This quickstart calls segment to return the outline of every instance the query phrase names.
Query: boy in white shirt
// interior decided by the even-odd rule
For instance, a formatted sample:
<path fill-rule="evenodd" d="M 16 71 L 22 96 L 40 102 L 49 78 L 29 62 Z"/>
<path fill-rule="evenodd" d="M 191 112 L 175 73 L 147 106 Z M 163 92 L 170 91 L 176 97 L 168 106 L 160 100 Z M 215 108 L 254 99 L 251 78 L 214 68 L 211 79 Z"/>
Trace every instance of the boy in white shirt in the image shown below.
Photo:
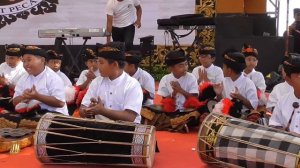
<path fill-rule="evenodd" d="M 198 59 L 201 65 L 202 66 L 195 67 L 192 72 L 192 73 L 197 79 L 197 81 L 199 85 L 199 100 L 203 102 L 207 102 L 208 103 L 209 101 L 214 99 L 216 95 L 215 94 L 213 88 L 213 84 L 217 84 L 221 83 L 224 79 L 223 70 L 219 67 L 214 65 L 215 57 L 216 53 L 214 48 L 212 47 L 207 46 L 200 49 Z M 208 113 L 209 111 L 207 104 L 200 109 L 198 111 L 202 113 Z"/>
<path fill-rule="evenodd" d="M 23 46 L 16 44 L 12 44 L 10 45 L 6 45 L 5 50 L 6 48 L 5 58 L 5 62 L 0 65 L 0 97 L 5 99 L 0 100 L 0 108 L 11 111 L 15 109 L 10 100 L 10 98 L 13 96 L 16 83 L 25 72 L 25 69 L 23 68 L 22 57 L 22 52 Z"/>
<path fill-rule="evenodd" d="M 2 95 L 2 97 L 6 97 L 13 96 L 8 94 L 10 89 L 11 93 L 13 93 L 16 83 L 25 72 L 25 69 L 23 68 L 22 57 L 22 50 L 23 46 L 16 44 L 6 45 L 5 62 L 0 65 L 0 77 L 1 93 L 6 92 L 6 94 Z"/>
<path fill-rule="evenodd" d="M 92 80 L 99 76 L 100 76 L 99 68 L 97 62 L 97 57 L 95 51 L 89 48 L 87 48 L 84 53 L 83 55 L 84 57 L 85 65 L 86 65 L 88 69 L 82 71 L 76 83 L 76 86 L 79 86 L 80 90 L 82 90 L 87 89 Z"/>
<path fill-rule="evenodd" d="M 16 111 L 19 115 L 15 114 L 11 112 L 7 114 L 3 114 L 2 122 L 8 123 L 11 122 L 9 125 L 15 127 L 29 127 L 33 128 L 36 126 L 39 116 L 49 112 L 62 113 L 60 114 L 68 115 L 68 113 L 65 101 L 64 86 L 62 79 L 52 70 L 46 66 L 47 54 L 44 50 L 35 46 L 27 46 L 23 52 L 23 64 L 25 69 L 27 73 L 23 75 L 17 83 L 13 99 L 13 104 L 15 105 Z"/>
<path fill-rule="evenodd" d="M 124 43 L 114 42 L 109 44 L 105 45 L 98 49 L 98 58 L 99 68 L 101 75 L 92 81 L 85 96 L 84 97 L 79 112 L 81 117 L 95 117 L 96 119 L 115 120 L 129 121 L 131 122 L 140 123 L 141 119 L 140 113 L 142 105 L 143 95 L 141 87 L 137 80 L 131 77 L 123 70 L 125 65 L 125 47 Z"/>
<path fill-rule="evenodd" d="M 154 109 L 156 108 L 143 109 L 142 113 L 144 118 L 146 119 L 147 124 L 150 124 L 156 126 L 157 130 L 165 130 L 183 132 L 188 132 L 188 128 L 187 124 L 192 120 L 197 121 L 200 115 L 196 108 L 191 109 L 187 109 L 186 105 L 189 100 L 194 100 L 192 104 L 196 104 L 198 101 L 198 93 L 199 95 L 197 80 L 192 73 L 187 72 L 188 68 L 187 58 L 183 50 L 176 51 L 171 51 L 166 55 L 165 62 L 171 73 L 166 75 L 161 79 L 157 93 L 159 95 L 163 97 L 162 104 L 162 108 L 159 110 Z M 161 111 L 158 114 L 157 111 Z M 153 116 L 155 117 L 148 117 Z"/>
<path fill-rule="evenodd" d="M 216 84 L 220 83 L 223 81 L 224 77 L 222 69 L 220 67 L 216 66 L 213 64 L 215 60 L 215 49 L 211 47 L 205 47 L 200 50 L 198 58 L 201 65 L 194 68 L 192 72 L 192 73 L 197 79 L 199 85 L 202 82 L 210 82 Z"/>
<path fill-rule="evenodd" d="M 273 88 L 273 89 L 269 95 L 268 100 L 266 106 L 267 109 L 271 112 L 273 111 L 279 99 L 285 95 L 286 94 L 292 91 L 293 93 L 293 87 L 286 81 L 283 82 L 278 84 Z M 281 71 L 281 73 L 284 80 L 286 77 L 286 72 L 285 74 L 283 67 Z"/>
<path fill-rule="evenodd" d="M 89 48 L 87 48 L 83 54 L 86 66 L 89 68 L 87 69 L 82 71 L 75 85 L 75 86 L 77 93 L 76 104 L 79 108 L 82 100 L 87 91 L 88 88 L 93 79 L 94 79 L 97 77 L 101 76 L 100 73 L 98 65 L 97 60 L 96 52 L 93 50 Z"/>
<path fill-rule="evenodd" d="M 247 44 L 244 44 L 242 51 L 245 57 L 246 67 L 243 72 L 243 75 L 251 79 L 254 83 L 257 89 L 257 92 L 259 100 L 259 106 L 264 106 L 267 102 L 265 94 L 266 86 L 265 78 L 264 77 L 262 73 L 255 70 L 256 67 L 258 63 L 258 53 L 256 49 Z"/>
<path fill-rule="evenodd" d="M 125 53 L 125 58 L 126 62 L 124 70 L 127 73 L 134 78 L 139 81 L 140 84 L 143 90 L 143 105 L 149 105 L 153 104 L 153 101 L 155 93 L 155 82 L 153 77 L 146 71 L 140 68 L 139 65 L 142 60 L 142 58 L 140 52 L 134 51 L 129 51 Z"/>
<path fill-rule="evenodd" d="M 62 55 L 57 54 L 54 50 L 49 50 L 47 51 L 48 57 L 47 66 L 50 68 L 60 76 L 64 82 L 65 87 L 72 86 L 72 82 L 70 80 L 64 73 L 60 71 L 62 62 Z"/>
<path fill-rule="evenodd" d="M 245 44 L 242 51 L 245 57 L 246 67 L 243 72 L 244 75 L 249 78 L 253 81 L 257 89 L 260 90 L 263 94 L 266 89 L 266 85 L 264 77 L 262 73 L 255 70 L 256 66 L 257 68 L 258 60 L 258 53 L 256 49 L 251 47 L 250 45 Z"/>
<path fill-rule="evenodd" d="M 258 104 L 258 100 L 256 88 L 253 82 L 242 74 L 243 70 L 245 67 L 245 59 L 243 54 L 239 52 L 230 52 L 224 54 L 223 70 L 225 79 L 224 79 L 223 83 L 214 85 L 214 89 L 217 96 L 217 99 L 220 100 L 223 98 L 227 98 L 234 99 L 243 104 L 243 109 L 241 109 L 242 113 L 249 110 L 256 109 Z"/>
<path fill-rule="evenodd" d="M 68 77 L 62 72 L 60 70 L 62 62 L 62 55 L 57 54 L 54 50 L 49 50 L 47 51 L 48 57 L 47 66 L 50 68 L 60 76 L 64 83 L 66 99 L 67 104 L 68 108 L 69 114 L 72 115 L 77 106 L 76 107 L 75 100 L 77 91 L 78 92 L 74 86 L 73 87 L 72 83 Z"/>
<path fill-rule="evenodd" d="M 268 125 L 278 128 L 295 133 L 296 133 L 298 137 L 300 133 L 300 110 L 299 106 L 300 102 L 300 55 L 298 54 L 290 54 L 290 58 L 286 61 L 283 62 L 284 70 L 286 73 L 286 80 L 293 88 L 293 90 L 281 97 L 279 99 L 274 109 Z"/>
<path fill-rule="evenodd" d="M 166 56 L 165 62 L 171 72 L 171 73 L 166 75 L 161 79 L 157 93 L 158 94 L 162 96 L 164 98 L 172 98 L 175 100 L 176 104 L 176 110 L 184 110 L 183 103 L 190 97 L 197 97 L 199 93 L 198 88 L 197 81 L 195 77 L 191 73 L 187 72 L 188 68 L 187 59 L 185 55 L 184 51 L 170 51 Z"/>

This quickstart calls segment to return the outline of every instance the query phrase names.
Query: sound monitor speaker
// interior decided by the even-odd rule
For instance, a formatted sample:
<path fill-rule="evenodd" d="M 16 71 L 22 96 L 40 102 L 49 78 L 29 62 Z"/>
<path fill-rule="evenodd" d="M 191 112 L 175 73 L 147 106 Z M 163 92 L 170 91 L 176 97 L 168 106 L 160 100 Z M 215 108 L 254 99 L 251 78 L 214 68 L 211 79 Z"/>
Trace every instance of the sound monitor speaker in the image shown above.
<path fill-rule="evenodd" d="M 252 14 L 247 16 L 253 19 L 253 35 L 258 36 L 276 36 L 276 19 L 271 17 L 266 14 Z"/>
<path fill-rule="evenodd" d="M 150 35 L 151 36 L 148 36 L 140 38 L 140 49 L 143 57 L 144 56 L 151 56 L 153 54 L 154 50 L 154 36 Z"/>
<path fill-rule="evenodd" d="M 276 71 L 279 65 L 280 64 L 281 64 L 284 57 L 285 49 L 285 41 L 283 37 L 263 37 L 254 36 L 250 37 L 240 37 L 232 38 L 216 37 L 216 61 L 216 65 L 222 66 L 223 59 L 221 55 L 226 49 L 230 48 L 234 48 L 240 51 L 243 46 L 244 43 L 247 43 L 251 45 L 258 50 L 259 55 L 258 60 L 258 65 L 257 70 L 262 72 L 265 75 L 273 71 Z"/>
<path fill-rule="evenodd" d="M 216 18 L 216 36 L 229 37 L 239 37 L 252 36 L 253 34 L 253 19 L 243 15 L 217 15 Z"/>

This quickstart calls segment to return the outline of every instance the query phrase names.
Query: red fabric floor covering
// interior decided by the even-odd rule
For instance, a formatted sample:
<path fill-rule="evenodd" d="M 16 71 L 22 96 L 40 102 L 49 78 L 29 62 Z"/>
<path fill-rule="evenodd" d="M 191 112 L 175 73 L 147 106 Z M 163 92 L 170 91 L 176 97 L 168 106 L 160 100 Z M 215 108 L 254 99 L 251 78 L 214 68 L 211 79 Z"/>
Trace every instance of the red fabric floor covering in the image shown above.
<path fill-rule="evenodd" d="M 157 139 L 160 152 L 156 154 L 155 159 L 154 168 L 191 168 L 208 167 L 199 157 L 197 151 L 197 132 L 192 132 L 188 134 L 174 133 L 158 131 L 156 135 L 157 135 Z M 44 165 L 37 160 L 35 156 L 34 147 L 28 147 L 24 149 L 18 154 L 13 155 L 7 154 L 0 154 L 0 167 L 3 168 L 64 168 L 95 167 L 101 167 L 99 166 L 72 165 Z"/>

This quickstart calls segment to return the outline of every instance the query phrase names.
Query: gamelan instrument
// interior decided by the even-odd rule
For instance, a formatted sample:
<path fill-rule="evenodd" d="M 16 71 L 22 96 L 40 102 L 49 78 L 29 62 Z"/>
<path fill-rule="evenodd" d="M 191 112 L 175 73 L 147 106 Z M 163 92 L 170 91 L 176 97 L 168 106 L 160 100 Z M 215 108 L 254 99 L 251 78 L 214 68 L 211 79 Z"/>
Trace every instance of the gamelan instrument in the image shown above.
<path fill-rule="evenodd" d="M 142 125 L 124 122 L 106 122 L 99 120 L 83 119 L 47 113 L 40 119 L 35 136 L 35 150 L 37 158 L 43 163 L 48 164 L 94 164 L 120 166 L 141 167 L 152 167 L 154 159 L 156 139 L 155 136 L 155 127 L 146 125 Z"/>
<path fill-rule="evenodd" d="M 214 112 L 207 116 L 200 127 L 198 137 L 198 152 L 201 159 L 210 164 L 215 164 L 224 167 L 260 167 L 258 168 L 267 167 L 300 167 L 300 138 L 294 134 L 284 131 L 239 119 L 229 116 Z"/>

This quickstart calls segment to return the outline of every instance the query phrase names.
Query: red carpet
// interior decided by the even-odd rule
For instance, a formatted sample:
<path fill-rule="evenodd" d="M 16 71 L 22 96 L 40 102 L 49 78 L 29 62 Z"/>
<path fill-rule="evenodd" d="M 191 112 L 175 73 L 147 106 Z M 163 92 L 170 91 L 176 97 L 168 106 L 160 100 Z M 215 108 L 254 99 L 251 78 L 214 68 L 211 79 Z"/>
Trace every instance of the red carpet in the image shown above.
<path fill-rule="evenodd" d="M 197 133 L 193 132 L 188 134 L 172 133 L 168 132 L 157 132 L 157 136 L 158 144 L 160 149 L 160 153 L 156 154 L 155 159 L 154 168 L 192 168 L 207 167 L 206 164 L 201 161 L 198 156 L 196 146 L 197 148 Z M 36 159 L 35 154 L 33 147 L 29 147 L 24 149 L 18 154 L 14 155 L 4 154 L 0 154 L 0 167 L 7 168 L 70 168 L 74 168 L 85 167 L 80 165 L 74 165 L 70 166 L 62 165 L 43 165 Z M 87 167 L 100 167 L 98 166 L 84 166 Z"/>

